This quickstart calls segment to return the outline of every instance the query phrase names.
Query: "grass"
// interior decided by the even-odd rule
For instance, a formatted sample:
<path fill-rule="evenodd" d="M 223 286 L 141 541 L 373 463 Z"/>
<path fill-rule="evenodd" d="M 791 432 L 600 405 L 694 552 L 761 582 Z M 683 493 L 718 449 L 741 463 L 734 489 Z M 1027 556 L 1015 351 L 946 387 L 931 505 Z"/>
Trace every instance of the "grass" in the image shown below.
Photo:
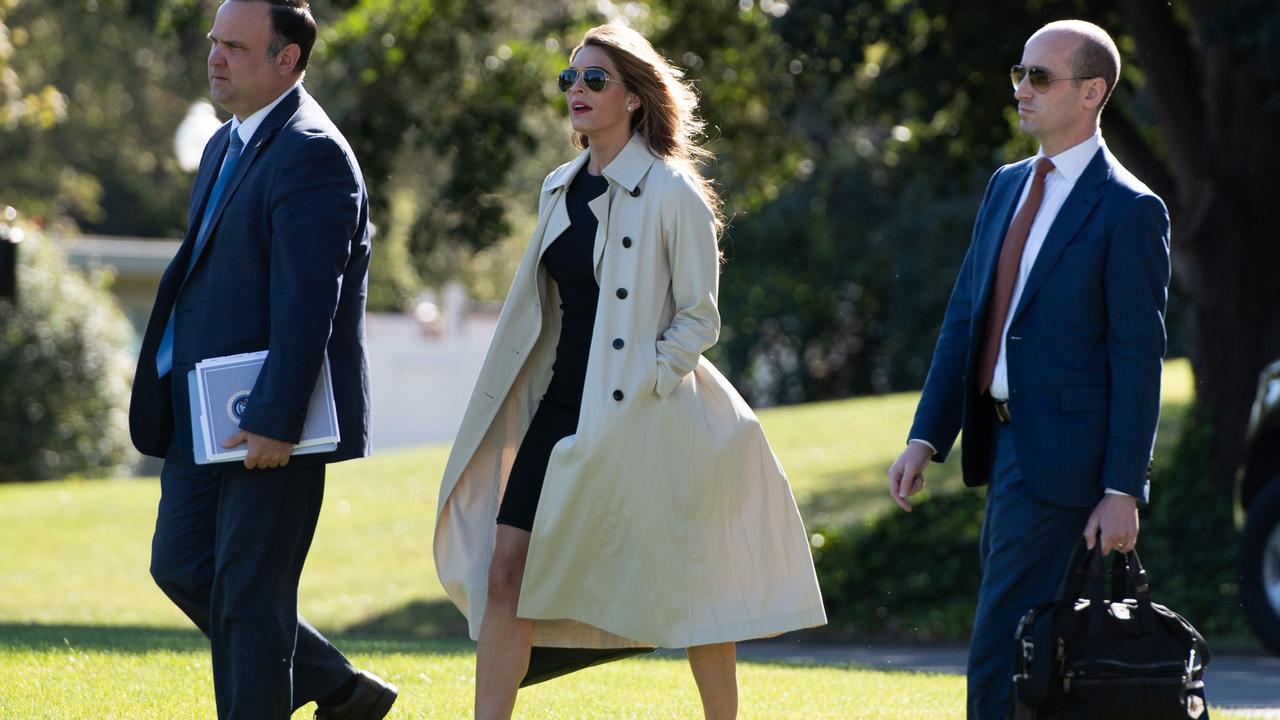
<path fill-rule="evenodd" d="M 208 718 L 214 716 L 210 665 L 203 639 L 193 633 L 150 629 L 96 630 L 80 628 L 58 628 L 68 641 L 47 642 L 53 635 L 44 630 L 14 631 L 0 627 L 0 671 L 7 680 L 0 688 L 0 717 L 29 720 L 75 718 Z M 911 675 L 822 667 L 810 668 L 762 663 L 744 663 L 740 673 L 742 718 L 882 718 L 886 720 L 963 717 L 955 698 L 964 692 L 962 677 Z M 692 718 L 700 716 L 697 694 L 683 658 L 653 658 L 613 663 L 523 691 L 516 716 L 524 720 L 562 718 Z M 439 641 L 403 642 L 349 638 L 341 643 L 357 664 L 371 668 L 399 685 L 403 695 L 391 717 L 398 718 L 469 718 L 474 662 L 470 643 Z M 294 717 L 311 717 L 304 709 Z"/>
<path fill-rule="evenodd" d="M 214 715 L 207 643 L 152 584 L 146 566 L 159 486 L 151 481 L 113 480 L 0 485 L 0 703 L 0 718 L 205 718 Z M 430 548 L 438 484 L 448 449 L 430 446 L 337 465 L 330 470 L 325 506 L 301 588 L 301 610 L 313 623 L 332 634 L 355 661 L 398 683 L 404 693 L 393 718 L 468 717 L 473 683 L 473 644 L 455 638 L 463 626 L 435 578 Z M 760 415 L 808 519 L 825 523 L 859 520 L 885 511 L 884 471 L 899 451 L 917 399 L 915 393 L 765 410 Z M 875 672 L 852 667 L 808 667 L 744 661 L 741 668 L 742 718 L 962 718 L 962 677 Z M 518 718 L 698 718 L 697 695 L 683 659 L 654 657 L 619 662 L 530 689 L 521 696 Z M 1192 390 L 1186 363 L 1172 363 L 1166 377 L 1163 445 L 1174 434 Z M 960 486 L 955 458 L 930 475 L 931 492 L 948 492 Z"/>

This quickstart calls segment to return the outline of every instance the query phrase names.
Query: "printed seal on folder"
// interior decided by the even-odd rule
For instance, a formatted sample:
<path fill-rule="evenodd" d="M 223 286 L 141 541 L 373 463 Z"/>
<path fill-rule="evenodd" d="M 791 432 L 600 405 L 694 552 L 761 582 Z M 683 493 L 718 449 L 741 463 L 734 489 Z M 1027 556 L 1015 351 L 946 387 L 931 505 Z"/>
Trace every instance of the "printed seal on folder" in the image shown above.
<path fill-rule="evenodd" d="M 243 445 L 229 450 L 222 447 L 222 442 L 240 430 L 239 424 L 252 399 L 251 393 L 268 352 L 261 351 L 202 360 L 188 373 L 195 463 L 202 464 L 241 460 L 247 456 L 247 448 Z M 326 355 L 309 403 L 300 440 L 294 447 L 294 455 L 328 452 L 336 449 L 340 439 L 329 363 Z"/>

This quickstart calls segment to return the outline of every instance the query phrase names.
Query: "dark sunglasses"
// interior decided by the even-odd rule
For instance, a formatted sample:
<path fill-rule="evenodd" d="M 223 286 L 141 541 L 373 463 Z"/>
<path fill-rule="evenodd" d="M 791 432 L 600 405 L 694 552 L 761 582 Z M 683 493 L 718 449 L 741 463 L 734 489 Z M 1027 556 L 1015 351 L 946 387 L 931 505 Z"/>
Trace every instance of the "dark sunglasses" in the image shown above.
<path fill-rule="evenodd" d="M 578 80 L 580 74 L 586 87 L 593 92 L 600 92 L 604 90 L 608 82 L 621 82 L 610 78 L 604 68 L 596 67 L 587 67 L 581 73 L 577 69 L 570 67 L 561 71 L 558 76 L 558 87 L 561 92 L 568 92 Z"/>
<path fill-rule="evenodd" d="M 1069 80 L 1077 80 L 1092 79 L 1098 76 L 1053 78 L 1045 68 L 1034 66 L 1024 66 L 1019 64 L 1011 66 L 1010 77 L 1015 90 L 1020 86 L 1024 78 L 1028 78 L 1033 89 L 1039 93 L 1043 94 L 1049 91 L 1053 82 Z"/>

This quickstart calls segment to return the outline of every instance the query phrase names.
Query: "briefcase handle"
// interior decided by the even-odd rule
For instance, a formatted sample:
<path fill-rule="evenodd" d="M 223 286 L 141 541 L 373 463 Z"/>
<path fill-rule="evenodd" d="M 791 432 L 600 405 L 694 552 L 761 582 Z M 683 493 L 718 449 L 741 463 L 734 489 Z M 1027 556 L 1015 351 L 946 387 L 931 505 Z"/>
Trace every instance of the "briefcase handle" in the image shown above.
<path fill-rule="evenodd" d="M 1060 601 L 1073 600 L 1085 596 L 1085 583 L 1091 577 L 1097 577 L 1101 583 L 1105 578 L 1101 551 L 1089 550 L 1083 538 L 1076 541 L 1055 598 Z M 1111 568 L 1111 599 L 1122 600 L 1127 594 L 1129 587 L 1133 588 L 1135 598 L 1141 603 L 1150 604 L 1150 590 L 1148 575 L 1135 550 L 1122 553 L 1117 552 Z M 1095 549 L 1101 543 L 1095 541 Z"/>
<path fill-rule="evenodd" d="M 1106 595 L 1107 575 L 1105 571 L 1100 534 L 1091 551 L 1082 538 L 1076 544 L 1058 592 L 1058 601 L 1066 601 L 1086 597 L 1090 600 L 1089 635 L 1100 635 L 1109 601 L 1122 602 L 1131 586 L 1137 603 L 1138 617 L 1144 633 L 1155 633 L 1156 619 L 1152 606 L 1148 576 L 1135 550 L 1123 553 L 1115 552 L 1112 560 L 1110 576 L 1110 597 Z"/>

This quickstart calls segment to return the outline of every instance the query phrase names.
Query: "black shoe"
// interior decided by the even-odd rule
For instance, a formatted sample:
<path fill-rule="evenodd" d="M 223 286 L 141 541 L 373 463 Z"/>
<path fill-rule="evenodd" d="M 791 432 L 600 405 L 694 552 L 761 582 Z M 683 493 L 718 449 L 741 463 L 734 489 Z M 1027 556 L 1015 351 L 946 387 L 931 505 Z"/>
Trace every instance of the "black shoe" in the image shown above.
<path fill-rule="evenodd" d="M 346 700 L 338 705 L 318 707 L 314 716 L 316 720 L 380 720 L 386 716 L 398 697 L 398 689 L 393 685 L 366 671 L 356 670 L 355 686 Z"/>

